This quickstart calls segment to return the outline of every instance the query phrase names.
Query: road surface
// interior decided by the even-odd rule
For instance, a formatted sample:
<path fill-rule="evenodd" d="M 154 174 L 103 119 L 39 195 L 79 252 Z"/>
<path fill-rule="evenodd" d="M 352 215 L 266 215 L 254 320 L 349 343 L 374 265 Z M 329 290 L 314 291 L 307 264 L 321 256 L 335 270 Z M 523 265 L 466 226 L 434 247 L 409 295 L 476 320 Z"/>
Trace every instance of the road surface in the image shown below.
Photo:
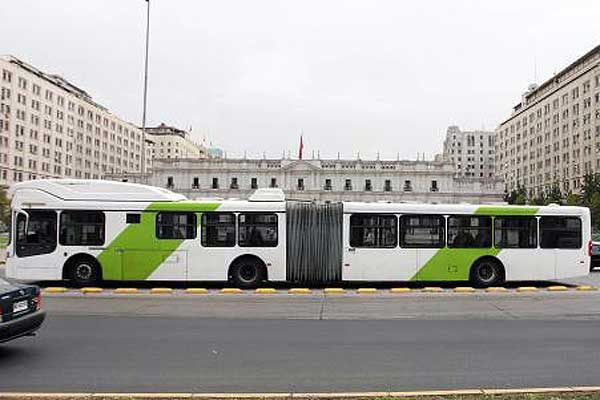
<path fill-rule="evenodd" d="M 0 391 L 205 392 L 401 391 L 405 390 L 577 385 L 598 385 L 600 366 L 600 293 L 488 294 L 487 295 L 425 294 L 402 296 L 268 296 L 245 295 L 229 296 L 129 296 L 45 297 L 49 318 L 37 338 L 27 338 L 0 346 Z"/>

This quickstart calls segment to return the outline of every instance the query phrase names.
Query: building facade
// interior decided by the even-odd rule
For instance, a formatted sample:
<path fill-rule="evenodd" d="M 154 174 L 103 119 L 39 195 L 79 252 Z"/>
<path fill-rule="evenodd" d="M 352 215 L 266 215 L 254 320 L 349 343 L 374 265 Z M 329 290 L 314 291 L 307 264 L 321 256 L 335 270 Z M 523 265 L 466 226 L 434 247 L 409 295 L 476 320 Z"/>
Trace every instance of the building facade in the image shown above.
<path fill-rule="evenodd" d="M 135 126 L 122 120 L 94 101 L 89 94 L 59 76 L 46 73 L 12 56 L 0 56 L 0 186 L 9 186 L 13 183 L 25 180 L 43 178 L 72 178 L 95 179 L 111 173 L 140 173 L 141 163 L 142 132 Z"/>
<path fill-rule="evenodd" d="M 502 186 L 500 180 L 475 180 L 456 177 L 454 166 L 450 161 L 403 161 L 316 159 L 304 160 L 280 159 L 197 159 L 167 160 L 154 160 L 153 170 L 145 176 L 120 174 L 106 177 L 110 179 L 147 183 L 172 190 L 193 199 L 211 197 L 234 198 L 247 198 L 258 188 L 278 187 L 284 190 L 287 198 L 294 199 L 332 201 L 374 201 L 448 203 L 486 203 L 502 201 Z"/>
<path fill-rule="evenodd" d="M 152 158 L 173 158 L 177 159 L 192 158 L 205 158 L 209 155 L 207 149 L 191 140 L 189 132 L 173 127 L 162 124 L 155 127 L 146 127 L 147 138 L 153 142 L 152 149 Z"/>
<path fill-rule="evenodd" d="M 496 133 L 496 163 L 498 174 L 504 179 L 507 192 L 514 190 L 524 186 L 532 198 L 548 192 L 554 187 L 559 187 L 564 196 L 570 192 L 576 193 L 580 191 L 584 174 L 600 172 L 600 46 L 597 46 L 551 78 L 540 85 L 531 85 L 523 95 L 521 102 L 514 106 L 512 115 L 498 126 Z"/>
<path fill-rule="evenodd" d="M 456 177 L 479 179 L 487 179 L 494 178 L 495 174 L 495 132 L 479 130 L 471 131 L 461 131 L 458 126 L 448 126 L 443 146 L 443 157 L 453 163 L 456 169 Z"/>

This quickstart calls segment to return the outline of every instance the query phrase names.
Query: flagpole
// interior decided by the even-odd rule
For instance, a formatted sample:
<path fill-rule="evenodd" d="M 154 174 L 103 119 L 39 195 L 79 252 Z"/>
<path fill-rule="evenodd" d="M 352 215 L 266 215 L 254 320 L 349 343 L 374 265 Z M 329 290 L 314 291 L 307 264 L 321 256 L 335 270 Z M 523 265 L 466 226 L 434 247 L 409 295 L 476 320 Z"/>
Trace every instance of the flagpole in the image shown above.
<path fill-rule="evenodd" d="M 143 101 L 142 129 L 142 137 L 141 150 L 142 154 L 141 165 L 141 173 L 145 175 L 146 163 L 145 145 L 146 129 L 147 98 L 148 72 L 149 41 L 150 12 L 150 0 L 145 0 L 147 4 L 147 12 L 146 31 L 145 54 L 144 78 Z"/>

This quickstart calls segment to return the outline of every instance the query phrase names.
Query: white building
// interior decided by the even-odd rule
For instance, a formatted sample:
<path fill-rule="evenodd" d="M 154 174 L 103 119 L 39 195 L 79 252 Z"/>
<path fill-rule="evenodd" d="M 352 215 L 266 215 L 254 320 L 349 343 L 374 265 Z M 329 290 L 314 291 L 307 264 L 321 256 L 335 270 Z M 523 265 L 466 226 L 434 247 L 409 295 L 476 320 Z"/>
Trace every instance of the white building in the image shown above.
<path fill-rule="evenodd" d="M 136 126 L 122 120 L 94 101 L 89 94 L 59 76 L 46 73 L 12 56 L 0 56 L 0 186 L 9 186 L 14 182 L 39 178 L 74 178 L 97 179 L 108 173 L 140 173 L 142 133 Z"/>
<path fill-rule="evenodd" d="M 152 158 L 156 159 L 161 158 L 173 158 L 177 159 L 190 158 L 205 158 L 209 155 L 207 149 L 203 146 L 191 140 L 189 132 L 173 127 L 162 124 L 155 127 L 146 127 L 147 138 L 153 142 L 152 153 Z"/>
<path fill-rule="evenodd" d="M 469 131 L 461 131 L 458 126 L 448 126 L 446 136 L 443 147 L 443 157 L 451 162 L 455 165 L 457 177 L 471 178 L 476 179 L 486 179 L 493 178 L 495 173 L 495 132 L 479 130 Z"/>
<path fill-rule="evenodd" d="M 550 190 L 554 186 L 558 186 L 564 195 L 570 192 L 579 192 L 585 173 L 600 173 L 600 46 L 597 46 L 548 80 L 540 85 L 531 85 L 523 95 L 521 102 L 514 106 L 512 113 L 496 130 L 496 162 L 498 175 L 504 179 L 507 191 L 515 190 L 520 186 L 525 187 L 532 198 Z"/>
<path fill-rule="evenodd" d="M 304 160 L 280 159 L 196 159 L 168 160 L 154 160 L 153 171 L 142 179 L 139 175 L 109 175 L 106 179 L 136 181 L 141 181 L 160 187 L 168 188 L 191 198 L 215 197 L 234 198 L 248 198 L 257 188 L 274 187 L 282 188 L 288 198 L 313 200 L 378 201 L 407 201 L 441 203 L 457 203 L 461 202 L 478 203 L 502 201 L 502 183 L 493 179 L 484 181 L 456 177 L 454 166 L 450 161 L 401 161 L 367 160 L 316 159 Z"/>

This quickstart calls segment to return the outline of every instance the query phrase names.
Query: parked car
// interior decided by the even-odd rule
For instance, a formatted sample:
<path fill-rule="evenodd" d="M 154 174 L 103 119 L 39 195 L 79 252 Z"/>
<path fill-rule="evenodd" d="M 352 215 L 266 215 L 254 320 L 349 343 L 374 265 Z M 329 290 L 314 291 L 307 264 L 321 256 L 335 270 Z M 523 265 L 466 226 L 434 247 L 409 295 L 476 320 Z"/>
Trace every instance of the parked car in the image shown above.
<path fill-rule="evenodd" d="M 590 267 L 590 271 L 594 270 L 596 268 L 600 268 L 600 242 L 593 242 L 592 245 L 591 258 Z"/>
<path fill-rule="evenodd" d="M 45 319 L 46 313 L 42 309 L 41 291 L 37 286 L 18 284 L 12 284 L 0 279 L 0 343 L 15 339 L 24 336 L 32 336 L 40 327 Z"/>

